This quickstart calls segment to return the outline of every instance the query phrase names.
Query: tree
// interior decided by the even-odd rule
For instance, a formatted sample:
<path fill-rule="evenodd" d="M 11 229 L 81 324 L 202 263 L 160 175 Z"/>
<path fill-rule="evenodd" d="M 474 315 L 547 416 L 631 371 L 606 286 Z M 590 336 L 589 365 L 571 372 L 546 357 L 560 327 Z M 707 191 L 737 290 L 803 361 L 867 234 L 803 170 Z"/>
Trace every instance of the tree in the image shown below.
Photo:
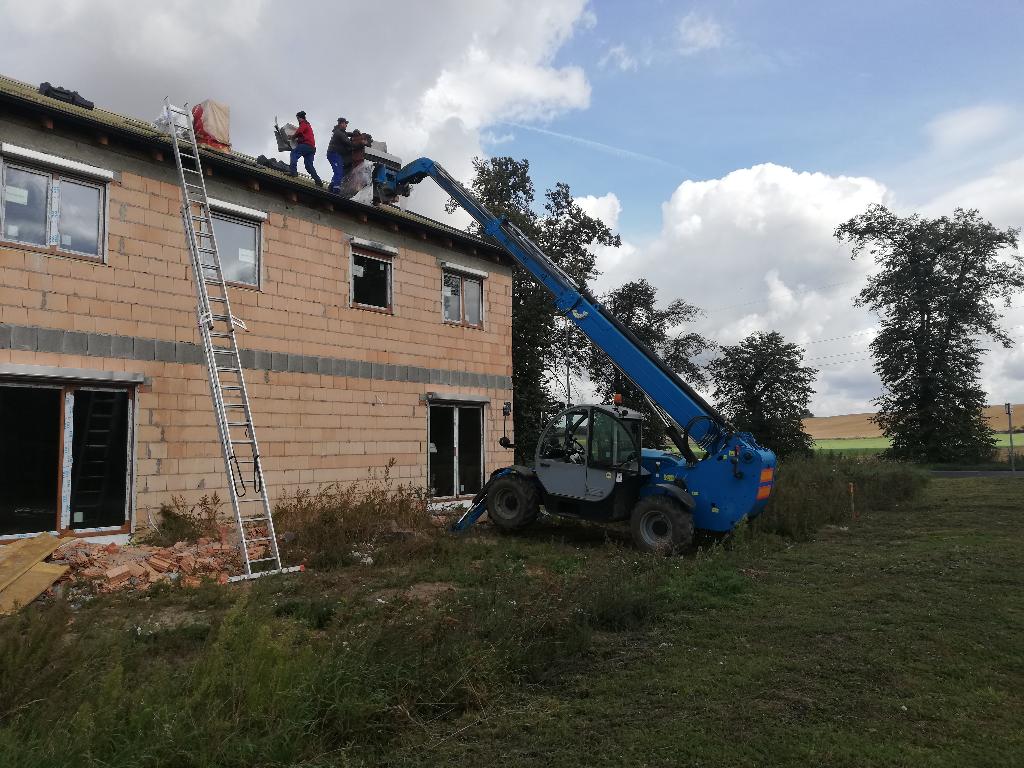
<path fill-rule="evenodd" d="M 540 246 L 542 250 L 581 286 L 597 275 L 594 245 L 620 246 L 620 238 L 603 222 L 586 214 L 574 200 L 569 185 L 559 183 L 545 194 L 546 201 L 543 215 L 534 211 L 535 190 L 529 173 L 529 162 L 508 157 L 473 158 L 474 177 L 470 185 L 471 191 L 492 213 L 505 216 Z M 523 269 L 517 266 L 513 270 L 512 291 L 512 352 L 515 444 L 517 462 L 531 462 L 543 424 L 555 407 L 555 399 L 548 384 L 553 372 L 564 369 L 566 362 L 579 374 L 581 364 L 578 356 L 565 354 L 564 334 L 556 329 L 554 304 L 549 294 Z M 469 230 L 481 235 L 480 227 L 474 223 Z M 446 208 L 452 212 L 458 206 L 450 200 Z"/>
<path fill-rule="evenodd" d="M 891 442 L 888 457 L 931 462 L 976 461 L 992 457 L 995 442 L 982 414 L 986 396 L 979 383 L 981 347 L 979 337 L 989 337 L 1008 349 L 1013 343 L 999 324 L 1000 314 L 995 305 L 1001 300 L 1007 307 L 1013 293 L 1024 288 L 1024 261 L 1016 251 L 1019 229 L 999 230 L 973 210 L 955 209 L 953 216 L 928 219 L 917 215 L 901 218 L 878 204 L 836 228 L 835 237 L 851 242 L 855 259 L 867 248 L 879 269 L 869 279 L 854 304 L 868 307 L 880 317 L 880 332 L 870 344 L 883 389 L 875 419 Z"/>
<path fill-rule="evenodd" d="M 753 333 L 734 346 L 721 346 L 721 356 L 707 366 L 714 387 L 713 398 L 719 410 L 739 429 L 752 433 L 759 443 L 771 449 L 780 457 L 809 453 L 813 447 L 813 440 L 803 429 L 802 419 L 810 412 L 808 407 L 817 370 L 803 365 L 804 351 L 798 345 L 786 342 L 781 333 L 773 332 Z"/>
<path fill-rule="evenodd" d="M 628 282 L 600 298 L 612 314 L 667 363 L 669 367 L 693 386 L 703 386 L 706 382 L 704 372 L 692 359 L 713 347 L 711 342 L 696 332 L 673 333 L 671 329 L 693 321 L 700 313 L 699 309 L 681 299 L 673 300 L 665 309 L 657 306 L 657 289 L 644 279 Z M 590 345 L 587 364 L 588 374 L 599 396 L 609 402 L 616 391 L 623 395 L 623 404 L 644 414 L 645 430 L 650 445 L 661 445 L 665 442 L 664 426 L 653 413 L 643 393 L 633 383 L 621 376 L 606 354 Z"/>

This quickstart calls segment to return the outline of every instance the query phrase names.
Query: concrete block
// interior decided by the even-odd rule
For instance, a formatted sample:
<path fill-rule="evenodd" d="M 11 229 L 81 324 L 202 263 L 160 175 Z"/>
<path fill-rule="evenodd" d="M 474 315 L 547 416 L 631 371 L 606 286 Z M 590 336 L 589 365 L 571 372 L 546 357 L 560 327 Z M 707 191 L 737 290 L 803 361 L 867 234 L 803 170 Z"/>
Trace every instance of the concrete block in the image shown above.
<path fill-rule="evenodd" d="M 176 362 L 176 350 L 174 341 L 159 340 L 154 341 L 154 359 L 158 361 L 167 362 Z"/>
<path fill-rule="evenodd" d="M 243 368 L 252 369 L 256 367 L 255 362 L 256 354 L 254 350 L 246 349 L 239 349 L 239 357 Z"/>
<path fill-rule="evenodd" d="M 371 378 L 371 363 L 364 361 L 359 361 L 358 370 L 359 370 L 358 375 L 361 378 Z"/>
<path fill-rule="evenodd" d="M 371 378 L 377 380 L 383 380 L 384 376 L 384 365 L 379 363 L 371 363 Z"/>
<path fill-rule="evenodd" d="M 88 333 L 87 338 L 87 354 L 91 356 L 108 357 L 112 357 L 112 336 L 105 334 Z"/>
<path fill-rule="evenodd" d="M 175 347 L 175 356 L 176 362 L 184 364 L 201 364 L 204 360 L 202 349 L 199 345 L 193 344 L 189 342 L 176 342 Z"/>
<path fill-rule="evenodd" d="M 57 329 L 39 328 L 37 331 L 37 350 L 41 352 L 52 352 L 57 353 L 62 352 L 62 345 L 64 332 Z"/>
<path fill-rule="evenodd" d="M 315 358 L 317 365 L 317 373 L 321 375 L 333 375 L 333 362 L 332 358 L 320 357 Z"/>
<path fill-rule="evenodd" d="M 403 382 L 409 382 L 409 366 L 402 365 L 400 366 L 395 366 L 395 380 Z"/>
<path fill-rule="evenodd" d="M 271 355 L 271 370 L 281 372 L 288 370 L 288 356 L 286 353 L 274 352 Z"/>
<path fill-rule="evenodd" d="M 287 354 L 287 366 L 286 371 L 300 373 L 303 371 L 303 356 L 299 355 Z"/>
<path fill-rule="evenodd" d="M 428 369 L 428 380 L 430 384 L 441 384 L 441 371 L 437 369 Z"/>
<path fill-rule="evenodd" d="M 12 338 L 11 349 L 22 350 L 35 351 L 37 346 L 37 329 L 34 327 L 16 325 L 12 327 Z"/>
<path fill-rule="evenodd" d="M 116 358 L 125 359 L 132 359 L 134 352 L 134 338 L 127 336 L 116 335 L 111 337 L 111 356 Z"/>
<path fill-rule="evenodd" d="M 154 340 L 135 337 L 133 343 L 133 358 L 142 361 L 151 361 L 155 359 L 155 344 Z"/>
<path fill-rule="evenodd" d="M 395 365 L 390 364 L 384 364 L 383 369 L 383 376 L 384 380 L 389 381 L 394 381 L 396 377 Z"/>
<path fill-rule="evenodd" d="M 272 367 L 272 352 L 261 350 L 256 350 L 254 358 L 254 367 L 259 370 L 270 370 Z"/>
<path fill-rule="evenodd" d="M 62 345 L 62 352 L 69 354 L 74 354 L 83 355 L 87 353 L 88 333 L 69 331 L 64 334 Z"/>
<path fill-rule="evenodd" d="M 0 325 L 0 348 L 6 349 L 11 347 L 12 333 L 12 326 L 8 325 Z"/>
<path fill-rule="evenodd" d="M 318 362 L 316 357 L 307 355 L 302 357 L 302 372 L 313 374 L 318 373 Z"/>

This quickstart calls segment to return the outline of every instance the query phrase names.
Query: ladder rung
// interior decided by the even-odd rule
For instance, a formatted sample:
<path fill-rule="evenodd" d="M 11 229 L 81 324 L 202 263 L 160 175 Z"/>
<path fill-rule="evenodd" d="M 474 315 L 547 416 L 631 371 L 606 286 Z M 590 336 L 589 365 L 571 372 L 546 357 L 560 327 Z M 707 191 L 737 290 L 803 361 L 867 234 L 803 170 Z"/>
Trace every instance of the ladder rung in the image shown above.
<path fill-rule="evenodd" d="M 220 388 L 223 390 L 240 390 L 243 388 L 239 385 L 225 385 Z"/>
<path fill-rule="evenodd" d="M 237 368 L 223 367 L 218 367 L 217 370 L 219 372 L 233 372 L 237 373 L 241 369 Z"/>
<path fill-rule="evenodd" d="M 227 297 L 209 296 L 207 297 L 209 301 L 214 301 L 227 302 Z"/>
<path fill-rule="evenodd" d="M 213 338 L 232 338 L 232 333 L 215 332 L 210 331 L 210 336 Z"/>
<path fill-rule="evenodd" d="M 251 422 L 228 422 L 228 427 L 247 427 L 251 426 Z"/>
<path fill-rule="evenodd" d="M 256 441 L 252 440 L 243 440 L 233 439 L 229 441 L 233 445 L 254 445 Z"/>
<path fill-rule="evenodd" d="M 200 171 L 186 168 L 182 168 L 182 171 L 188 173 L 192 173 L 198 175 L 202 175 Z"/>
<path fill-rule="evenodd" d="M 258 542 L 265 541 L 272 541 L 274 538 L 267 536 L 269 537 L 265 537 L 247 538 L 245 539 L 246 543 Z"/>
<path fill-rule="evenodd" d="M 226 408 L 244 408 L 245 406 L 244 404 L 240 403 L 228 403 L 224 404 L 225 409 Z"/>
<path fill-rule="evenodd" d="M 254 563 L 263 562 L 269 562 L 271 561 L 276 562 L 277 558 L 272 556 L 271 557 L 267 557 L 256 559 L 250 559 L 249 562 L 250 564 Z"/>
<path fill-rule="evenodd" d="M 260 516 L 242 517 L 241 522 L 243 525 L 247 523 L 262 522 L 266 522 L 269 518 L 265 515 Z M 262 499 L 257 499 L 257 501 L 262 501 Z"/>
<path fill-rule="evenodd" d="M 249 499 L 238 499 L 238 503 L 262 503 L 262 498 L 251 498 Z M 243 522 L 245 522 L 249 519 L 243 517 Z"/>

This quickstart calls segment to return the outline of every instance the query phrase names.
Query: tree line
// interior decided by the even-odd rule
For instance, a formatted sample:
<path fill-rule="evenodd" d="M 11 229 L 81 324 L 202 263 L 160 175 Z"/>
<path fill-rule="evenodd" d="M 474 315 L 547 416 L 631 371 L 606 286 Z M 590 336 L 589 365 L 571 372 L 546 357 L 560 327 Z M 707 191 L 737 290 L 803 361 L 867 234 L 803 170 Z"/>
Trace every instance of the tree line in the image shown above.
<path fill-rule="evenodd" d="M 882 386 L 874 418 L 890 441 L 889 458 L 929 462 L 978 461 L 992 457 L 996 442 L 982 415 L 986 396 L 980 384 L 981 355 L 986 338 L 1008 349 L 1013 343 L 1000 323 L 999 303 L 1008 306 L 1012 295 L 1024 288 L 1024 260 L 1017 251 L 1018 229 L 997 229 L 976 211 L 956 210 L 951 218 L 900 217 L 883 206 L 875 205 L 836 228 L 834 237 L 851 245 L 854 260 L 869 254 L 877 267 L 853 302 L 876 313 L 881 331 L 869 345 Z M 603 304 L 691 385 L 709 392 L 715 405 L 738 430 L 749 432 L 782 458 L 812 451 L 813 441 L 803 428 L 818 371 L 805 364 L 803 348 L 774 331 L 752 333 L 735 345 L 719 345 L 689 328 L 702 311 L 682 298 L 660 305 L 655 287 L 642 278 L 624 284 L 600 297 Z M 664 428 L 639 389 L 619 373 L 607 356 L 560 319 L 548 294 L 522 268 L 514 268 L 512 290 L 513 414 L 517 463 L 531 463 L 543 425 L 572 398 L 565 372 L 588 377 L 603 402 L 620 392 L 625 405 L 643 413 L 649 446 L 664 444 Z M 568 185 L 561 182 L 545 192 L 542 212 L 535 210 L 535 192 L 527 159 L 474 158 L 471 190 L 494 213 L 507 216 L 582 287 L 597 277 L 595 246 L 620 246 L 620 236 L 577 204 Z M 697 357 L 715 355 L 706 365 L 697 364 Z"/>

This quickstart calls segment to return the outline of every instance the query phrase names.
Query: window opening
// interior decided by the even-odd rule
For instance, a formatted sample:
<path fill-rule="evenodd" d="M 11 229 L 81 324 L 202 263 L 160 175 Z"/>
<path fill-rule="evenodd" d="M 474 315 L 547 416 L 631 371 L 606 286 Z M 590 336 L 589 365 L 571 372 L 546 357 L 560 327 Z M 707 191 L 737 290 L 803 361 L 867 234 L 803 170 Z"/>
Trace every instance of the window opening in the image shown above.
<path fill-rule="evenodd" d="M 483 295 L 482 280 L 453 272 L 444 272 L 442 286 L 443 317 L 445 322 L 456 323 L 479 328 L 482 324 L 482 315 L 483 311 L 482 300 Z"/>
<path fill-rule="evenodd" d="M 586 410 L 570 412 L 562 415 L 550 426 L 541 443 L 540 458 L 576 464 L 586 464 L 589 423 L 589 415 Z"/>
<path fill-rule="evenodd" d="M 639 458 L 639 451 L 633 437 L 620 420 L 600 409 L 594 409 L 592 434 L 590 448 L 591 466 L 606 468 L 620 468 Z"/>
<path fill-rule="evenodd" d="M 22 243 L 55 251 L 102 259 L 104 241 L 105 187 L 52 172 L 40 171 L 4 163 L 2 197 L 3 203 L 0 207 L 0 239 L 10 242 Z"/>
<path fill-rule="evenodd" d="M 260 265 L 260 228 L 259 224 L 215 214 L 213 216 L 213 225 L 225 281 L 259 287 Z"/>
<path fill-rule="evenodd" d="M 352 304 L 387 310 L 391 310 L 391 275 L 392 265 L 390 260 L 376 258 L 353 252 L 352 257 Z"/>

